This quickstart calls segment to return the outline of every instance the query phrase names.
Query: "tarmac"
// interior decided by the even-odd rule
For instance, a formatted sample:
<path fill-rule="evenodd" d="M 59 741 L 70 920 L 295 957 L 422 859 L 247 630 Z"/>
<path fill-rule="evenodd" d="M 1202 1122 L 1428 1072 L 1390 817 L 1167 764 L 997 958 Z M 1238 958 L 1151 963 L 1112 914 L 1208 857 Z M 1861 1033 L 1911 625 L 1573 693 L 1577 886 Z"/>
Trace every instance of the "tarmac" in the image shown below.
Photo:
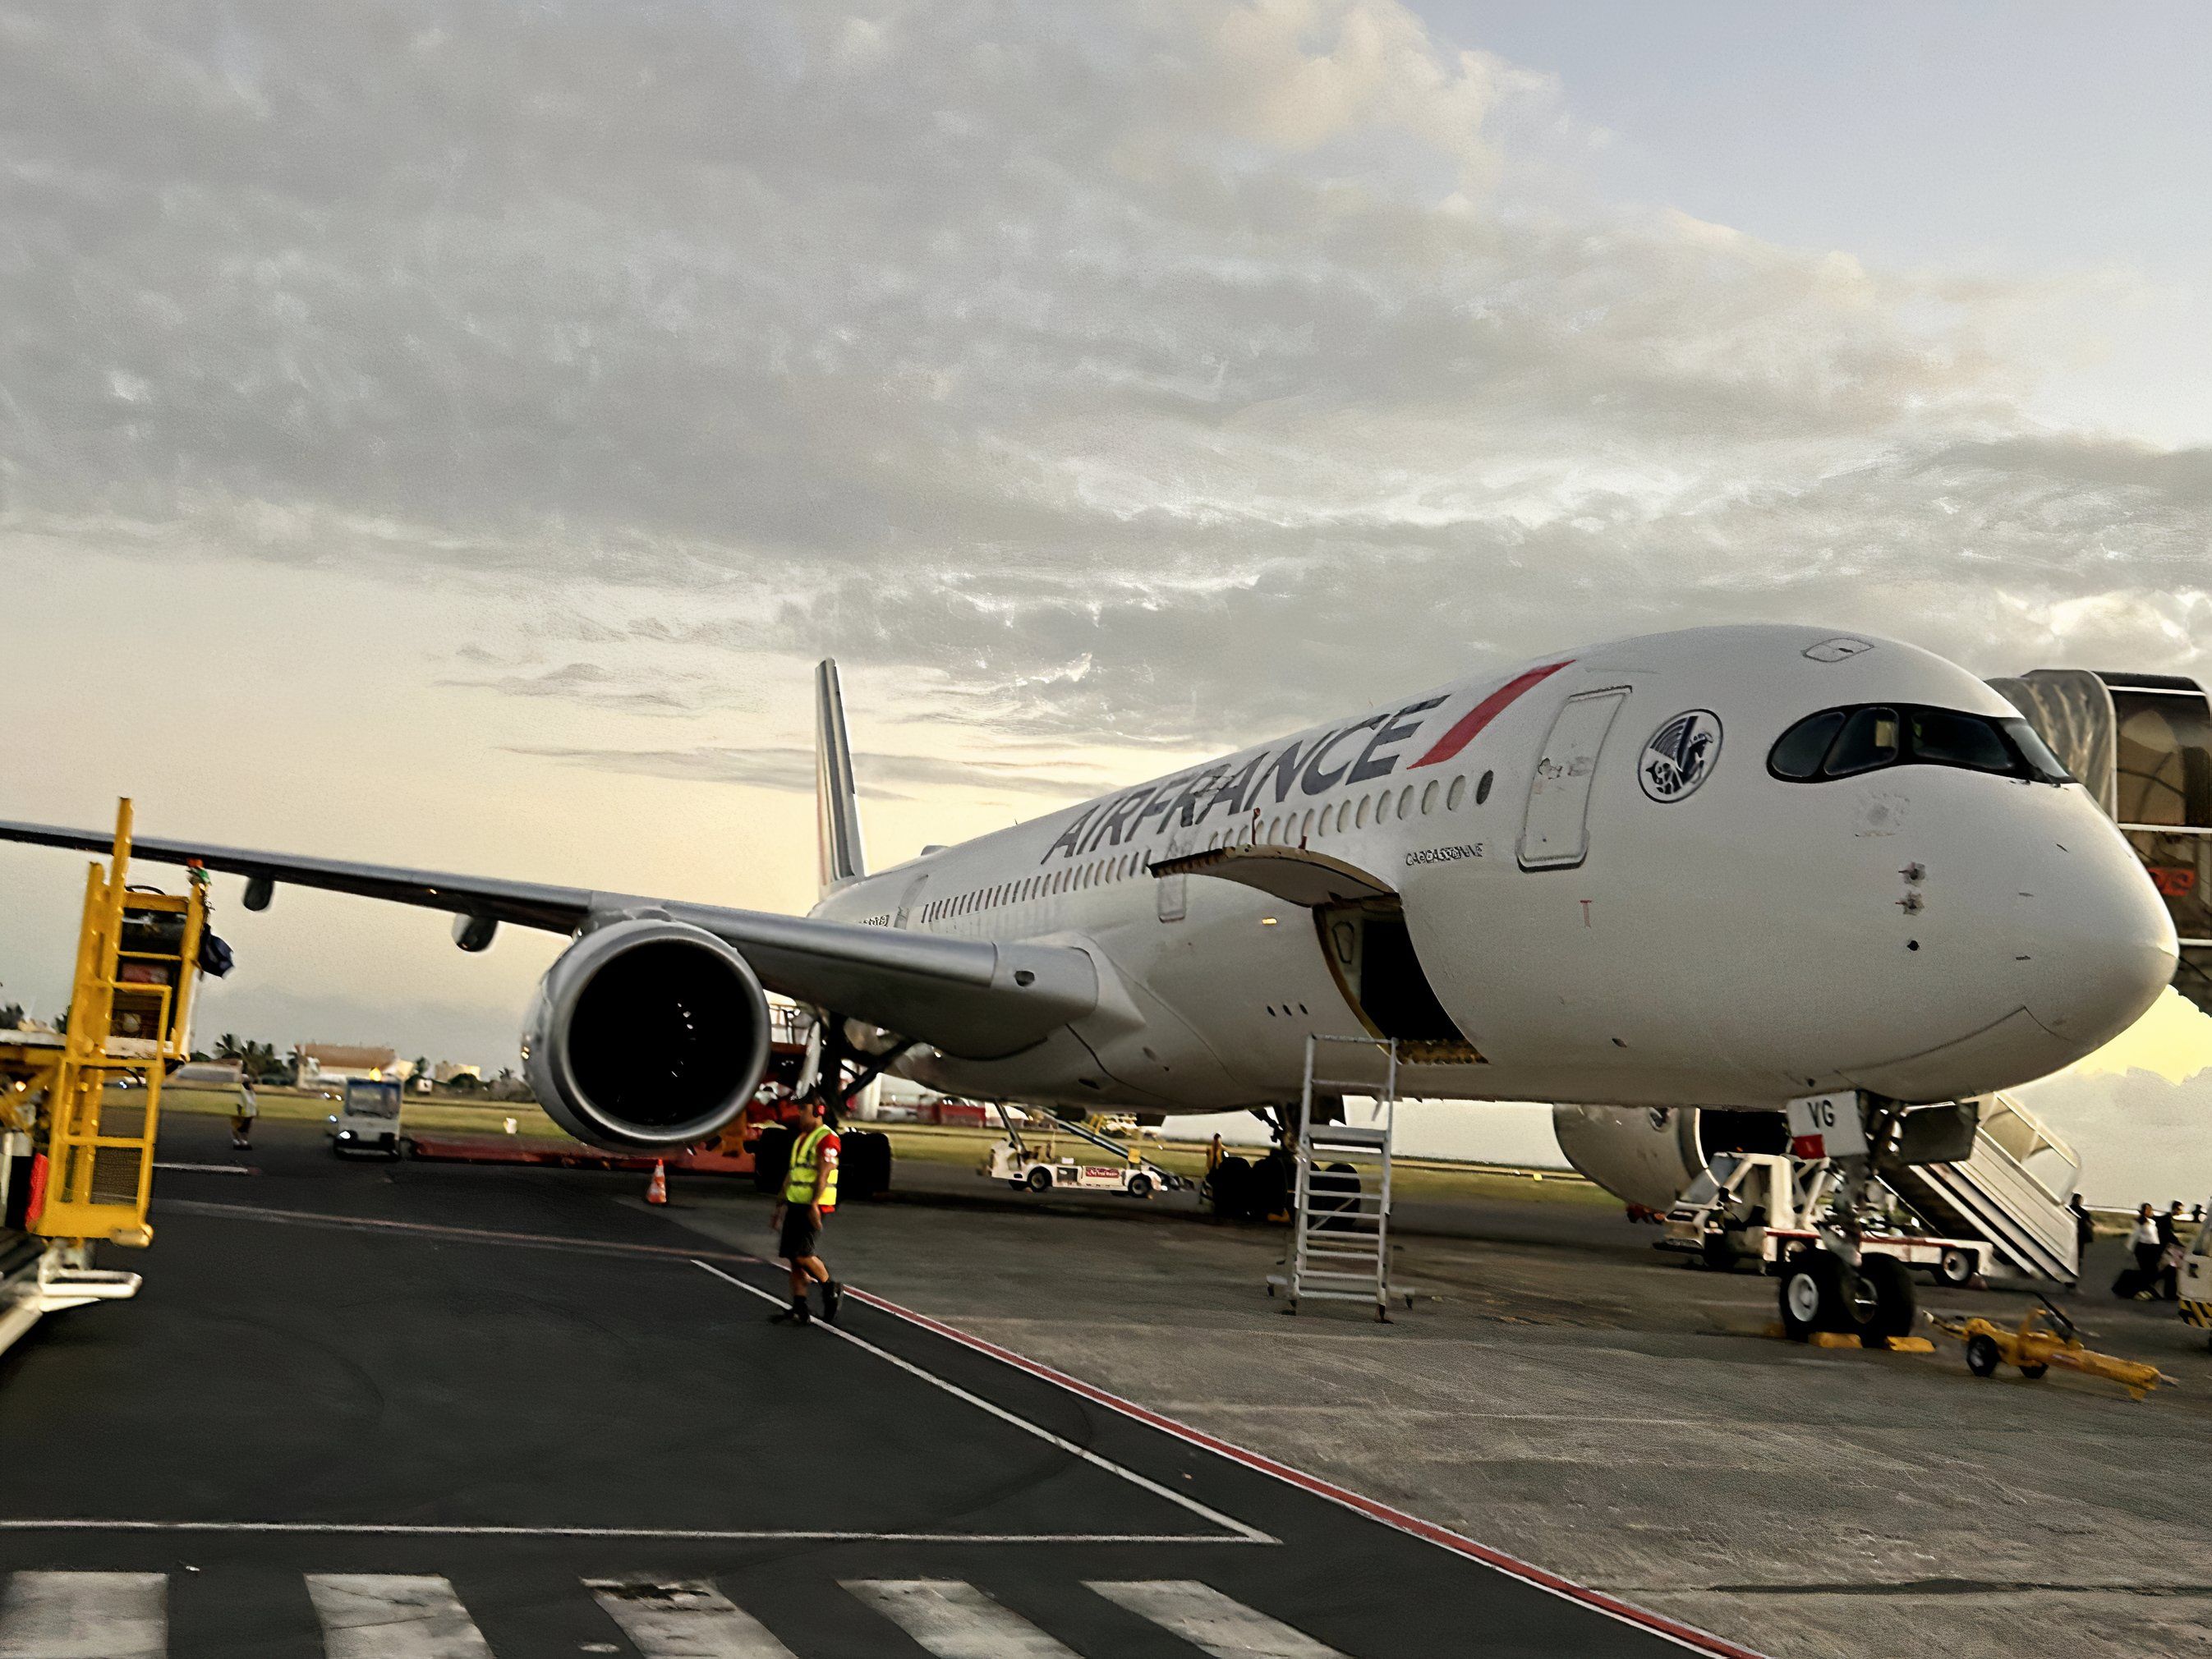
<path fill-rule="evenodd" d="M 149 1276 L 137 1302 L 57 1315 L 0 1360 L 0 1659 L 329 1653 L 335 1659 L 516 1659 L 537 1654 L 1112 1656 L 1643 1655 L 2135 1654 L 2212 1651 L 2212 1532 L 2199 1474 L 2212 1447 L 2212 1353 L 2166 1310 L 2081 1299 L 2104 1344 L 2181 1378 L 2144 1403 L 2082 1378 L 1973 1380 L 1952 1345 L 1926 1357 L 1816 1352 L 1765 1338 L 1771 1283 L 1682 1267 L 1607 1210 L 1544 1202 L 1407 1206 L 1397 1273 L 1416 1299 L 1384 1326 L 1355 1309 L 1284 1312 L 1261 1289 L 1282 1235 L 1205 1221 L 1176 1201 L 1009 1194 L 962 1170 L 902 1165 L 890 1199 L 840 1210 L 824 1253 L 856 1289 L 838 1328 L 776 1327 L 766 1200 L 726 1178 L 678 1180 L 671 1206 L 647 1209 L 634 1175 L 334 1159 L 316 1126 L 266 1123 L 234 1158 L 220 1122 L 176 1119 L 158 1178 L 154 1249 L 108 1256 Z M 2018 1316 L 2018 1296 L 1927 1297 L 1929 1304 Z"/>

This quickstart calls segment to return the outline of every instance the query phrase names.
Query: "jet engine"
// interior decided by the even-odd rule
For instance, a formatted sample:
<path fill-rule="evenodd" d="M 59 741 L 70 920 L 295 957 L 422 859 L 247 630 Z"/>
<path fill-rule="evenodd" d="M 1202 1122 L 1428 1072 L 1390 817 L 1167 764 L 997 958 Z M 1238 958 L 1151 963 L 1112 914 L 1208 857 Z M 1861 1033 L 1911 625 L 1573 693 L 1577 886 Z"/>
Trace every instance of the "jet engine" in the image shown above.
<path fill-rule="evenodd" d="M 763 987 L 745 959 L 730 944 L 697 927 L 663 918 L 631 917 L 588 931 L 556 961 L 543 980 L 524 1035 L 526 1077 L 547 1114 L 578 1139 L 607 1149 L 661 1152 L 696 1144 L 734 1119 L 753 1097 L 766 1071 L 769 1053 L 769 1015 Z"/>
<path fill-rule="evenodd" d="M 1778 1152 L 1787 1149 L 1786 1121 L 1783 1112 L 1692 1108 L 1651 1109 L 1562 1104 L 1553 1107 L 1554 1133 L 1561 1151 L 1574 1168 L 1596 1184 L 1626 1201 L 1664 1212 L 1719 1151 Z"/>

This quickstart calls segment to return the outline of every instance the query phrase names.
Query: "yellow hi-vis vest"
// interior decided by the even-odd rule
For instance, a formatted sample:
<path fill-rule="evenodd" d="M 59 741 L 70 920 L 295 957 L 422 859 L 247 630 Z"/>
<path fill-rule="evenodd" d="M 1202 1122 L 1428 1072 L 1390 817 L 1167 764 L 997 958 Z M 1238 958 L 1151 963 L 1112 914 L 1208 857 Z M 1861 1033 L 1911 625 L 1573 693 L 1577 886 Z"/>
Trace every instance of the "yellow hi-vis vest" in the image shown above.
<path fill-rule="evenodd" d="M 833 1157 L 823 1170 L 822 1152 L 824 1142 L 835 1142 L 834 1133 L 825 1125 L 818 1125 L 805 1133 L 793 1147 L 783 1197 L 787 1204 L 817 1203 L 825 1211 L 836 1208 L 838 1170 Z"/>

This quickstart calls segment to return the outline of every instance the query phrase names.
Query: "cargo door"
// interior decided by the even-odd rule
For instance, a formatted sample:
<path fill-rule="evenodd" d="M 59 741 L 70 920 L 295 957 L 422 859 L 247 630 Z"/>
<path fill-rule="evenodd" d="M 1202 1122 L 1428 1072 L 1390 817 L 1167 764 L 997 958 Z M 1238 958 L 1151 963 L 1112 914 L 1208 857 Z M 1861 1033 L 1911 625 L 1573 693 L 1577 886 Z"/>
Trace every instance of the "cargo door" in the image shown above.
<path fill-rule="evenodd" d="M 1618 688 L 1580 694 L 1568 700 L 1556 717 L 1532 777 L 1519 848 L 1519 863 L 1523 869 L 1571 868 L 1583 863 L 1588 849 L 1587 811 L 1591 787 L 1601 747 L 1629 690 Z"/>

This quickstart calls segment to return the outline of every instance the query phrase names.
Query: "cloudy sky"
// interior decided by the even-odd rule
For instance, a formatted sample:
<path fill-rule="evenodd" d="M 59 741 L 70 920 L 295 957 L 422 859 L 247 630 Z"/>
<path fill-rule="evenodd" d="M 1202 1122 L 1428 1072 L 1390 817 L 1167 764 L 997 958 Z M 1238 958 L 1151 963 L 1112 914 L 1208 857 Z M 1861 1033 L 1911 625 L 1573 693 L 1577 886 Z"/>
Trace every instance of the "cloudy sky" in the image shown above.
<path fill-rule="evenodd" d="M 1390 0 L 1103 0 L 1083 7 L 682 1 L 0 4 L 0 629 L 7 816 L 97 822 L 127 789 L 151 826 L 211 838 L 796 909 L 811 900 L 806 668 L 823 652 L 842 659 L 879 861 L 1495 659 L 1654 627 L 1777 617 L 1902 634 L 1989 674 L 2069 662 L 2199 672 L 2212 620 L 2212 210 L 2211 12 L 2177 6 L 1400 5 Z M 230 927 L 245 960 L 208 1017 L 269 1037 L 380 1040 L 499 1063 L 550 941 L 508 938 L 486 959 L 453 952 L 436 919 L 294 892 Z M 54 1001 L 75 909 L 69 860 L 0 854 L 0 985 Z M 2174 1076 L 2195 1065 L 2187 1030 L 2156 1058 Z"/>

